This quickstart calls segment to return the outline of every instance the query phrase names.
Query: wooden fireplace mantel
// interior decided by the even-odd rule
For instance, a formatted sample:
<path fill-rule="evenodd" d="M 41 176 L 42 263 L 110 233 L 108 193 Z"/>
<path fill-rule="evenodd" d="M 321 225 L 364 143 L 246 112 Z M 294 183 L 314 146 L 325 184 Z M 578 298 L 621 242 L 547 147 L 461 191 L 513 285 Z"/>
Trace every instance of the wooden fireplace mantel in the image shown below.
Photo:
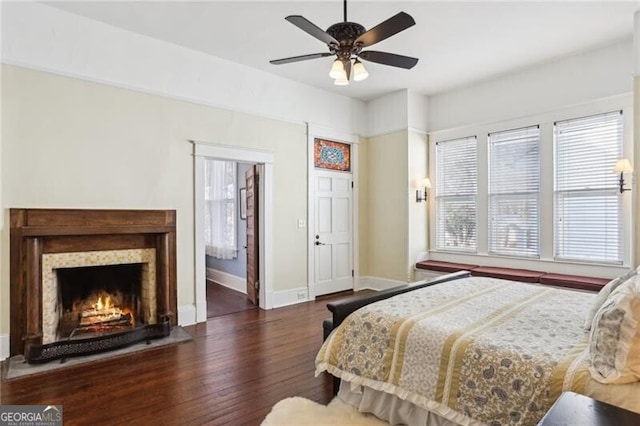
<path fill-rule="evenodd" d="M 156 248 L 157 288 L 157 309 L 159 317 L 168 318 L 172 326 L 177 324 L 176 249 L 176 210 L 93 210 L 71 209 L 10 209 L 10 298 L 11 302 L 10 333 L 10 356 L 24 354 L 30 345 L 42 344 L 42 254 L 53 253 L 151 248 Z"/>

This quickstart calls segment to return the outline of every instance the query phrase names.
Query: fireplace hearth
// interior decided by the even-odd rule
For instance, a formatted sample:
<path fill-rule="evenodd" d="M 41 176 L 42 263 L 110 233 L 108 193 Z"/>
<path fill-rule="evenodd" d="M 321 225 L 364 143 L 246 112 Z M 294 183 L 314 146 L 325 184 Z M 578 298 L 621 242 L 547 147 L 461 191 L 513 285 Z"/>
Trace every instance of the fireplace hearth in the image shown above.
<path fill-rule="evenodd" d="M 142 341 L 167 337 L 176 323 L 176 297 L 175 210 L 110 210 L 10 209 L 11 231 L 11 355 L 23 355 L 30 364 L 117 349 Z"/>

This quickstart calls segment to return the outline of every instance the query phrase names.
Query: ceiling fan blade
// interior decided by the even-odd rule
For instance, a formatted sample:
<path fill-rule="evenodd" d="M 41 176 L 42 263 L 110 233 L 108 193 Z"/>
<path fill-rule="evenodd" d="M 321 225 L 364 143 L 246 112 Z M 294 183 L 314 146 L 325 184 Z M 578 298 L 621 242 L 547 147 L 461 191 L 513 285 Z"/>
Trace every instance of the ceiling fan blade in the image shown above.
<path fill-rule="evenodd" d="M 323 53 L 319 53 L 304 55 L 274 60 L 271 60 L 270 63 L 278 65 L 281 64 L 285 64 L 295 62 L 302 61 L 319 58 L 323 57 L 332 56 L 333 54 L 329 52 L 325 52 Z"/>
<path fill-rule="evenodd" d="M 358 56 L 362 59 L 372 62 L 407 69 L 413 68 L 418 62 L 418 58 L 415 58 L 386 52 L 376 51 L 362 51 Z"/>
<path fill-rule="evenodd" d="M 299 28 L 328 45 L 339 45 L 339 43 L 336 39 L 320 28 L 302 16 L 298 15 L 290 15 L 285 18 L 286 20 L 295 25 Z"/>
<path fill-rule="evenodd" d="M 354 44 L 358 45 L 359 44 L 363 47 L 370 46 L 396 34 L 416 24 L 411 16 L 404 12 L 399 12 L 399 13 L 370 29 L 356 39 Z"/>

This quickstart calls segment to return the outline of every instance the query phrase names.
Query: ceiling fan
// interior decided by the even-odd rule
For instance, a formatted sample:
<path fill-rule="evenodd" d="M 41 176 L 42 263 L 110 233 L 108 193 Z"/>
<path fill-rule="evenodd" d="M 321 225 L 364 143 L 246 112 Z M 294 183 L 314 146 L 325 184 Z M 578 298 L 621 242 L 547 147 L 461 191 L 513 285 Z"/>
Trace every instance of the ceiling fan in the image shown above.
<path fill-rule="evenodd" d="M 358 81 L 364 80 L 369 75 L 360 59 L 372 62 L 411 70 L 417 63 L 419 59 L 392 53 L 363 49 L 390 37 L 414 25 L 416 21 L 408 14 L 402 11 L 367 31 L 361 24 L 347 21 L 347 0 L 343 0 L 344 21 L 332 25 L 325 31 L 300 15 L 291 15 L 284 18 L 288 21 L 314 37 L 327 44 L 329 51 L 274 60 L 269 63 L 277 65 L 331 56 L 336 57 L 329 74 L 334 80 L 335 85 L 348 85 L 351 77 L 353 59 L 353 80 Z"/>

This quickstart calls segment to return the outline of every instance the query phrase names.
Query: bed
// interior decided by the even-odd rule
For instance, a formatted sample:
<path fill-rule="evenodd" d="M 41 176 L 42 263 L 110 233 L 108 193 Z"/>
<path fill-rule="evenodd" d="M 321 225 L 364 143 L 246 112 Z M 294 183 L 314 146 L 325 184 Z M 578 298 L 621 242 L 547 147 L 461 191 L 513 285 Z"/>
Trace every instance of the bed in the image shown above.
<path fill-rule="evenodd" d="M 535 425 L 563 391 L 571 390 L 640 413 L 640 383 L 633 378 L 615 379 L 625 384 L 606 384 L 593 379 L 590 351 L 594 338 L 584 325 L 599 294 L 485 277 L 471 277 L 463 273 L 450 275 L 435 281 L 366 299 L 356 299 L 330 306 L 334 314 L 334 329 L 326 339 L 316 358 L 316 374 L 327 372 L 341 380 L 339 397 L 364 412 L 371 412 L 393 424 L 426 425 L 458 424 Z"/>

